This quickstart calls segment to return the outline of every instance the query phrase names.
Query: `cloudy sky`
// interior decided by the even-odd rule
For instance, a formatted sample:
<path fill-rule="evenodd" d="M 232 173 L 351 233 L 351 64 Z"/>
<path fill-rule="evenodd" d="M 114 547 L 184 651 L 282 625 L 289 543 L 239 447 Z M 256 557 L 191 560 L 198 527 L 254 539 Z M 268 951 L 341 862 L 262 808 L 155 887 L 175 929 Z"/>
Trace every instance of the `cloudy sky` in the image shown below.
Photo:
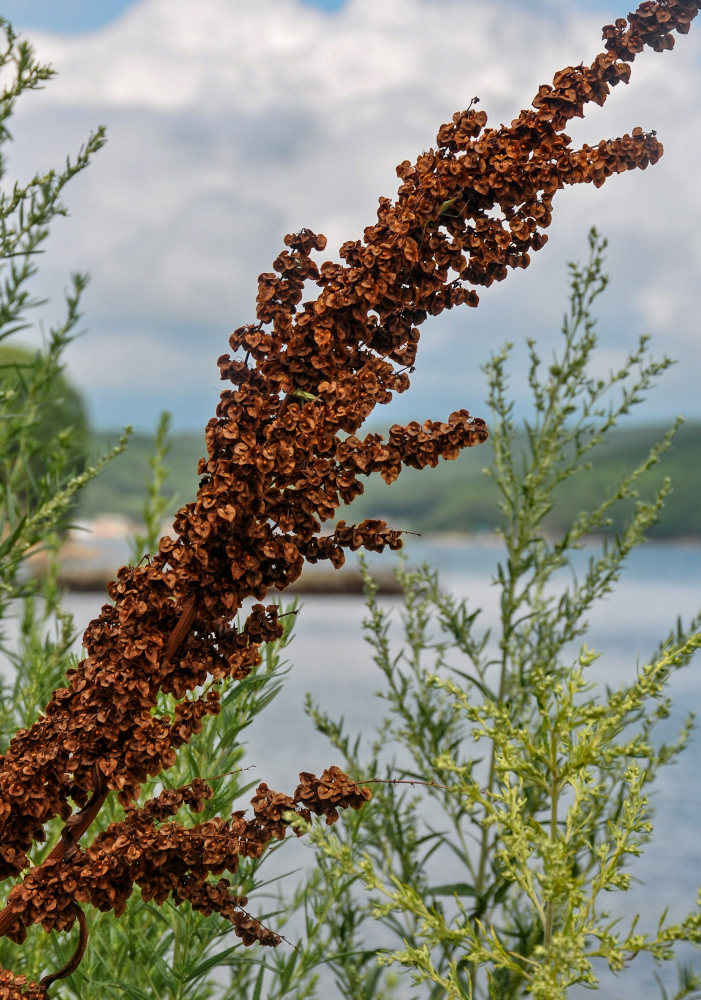
<path fill-rule="evenodd" d="M 374 221 L 378 196 L 395 193 L 395 164 L 432 145 L 438 126 L 477 95 L 492 124 L 510 121 L 557 69 L 591 59 L 601 48 L 600 27 L 629 9 L 618 0 L 250 0 L 3 0 L 0 9 L 59 73 L 43 92 L 26 95 L 14 123 L 9 174 L 18 176 L 60 165 L 98 123 L 107 125 L 109 144 L 66 192 L 71 218 L 57 221 L 36 289 L 53 300 L 40 314 L 47 325 L 60 314 L 60 298 L 70 271 L 89 270 L 92 282 L 85 298 L 84 335 L 68 351 L 69 374 L 86 393 L 96 425 L 151 427 L 164 407 L 173 411 L 176 427 L 199 429 L 213 412 L 219 387 L 216 363 L 233 328 L 253 319 L 257 274 L 270 268 L 285 233 L 305 226 L 328 235 L 330 252 Z M 577 143 L 621 134 L 637 125 L 657 130 L 667 152 L 655 168 L 614 178 L 602 189 L 565 190 L 557 195 L 549 242 L 527 270 L 484 292 L 479 310 L 454 311 L 425 324 L 413 388 L 393 404 L 388 417 L 440 419 L 457 407 L 485 416 L 483 362 L 505 341 L 536 337 L 546 359 L 557 346 L 566 292 L 566 261 L 584 257 L 588 228 L 595 224 L 609 239 L 608 265 L 613 279 L 600 313 L 600 368 L 618 367 L 640 332 L 650 332 L 654 351 L 679 359 L 637 418 L 701 416 L 699 319 L 701 259 L 701 187 L 697 181 L 701 141 L 701 17 L 670 54 L 646 53 L 634 63 L 631 86 L 617 88 L 606 105 L 569 130 Z M 512 389 L 520 401 L 526 398 L 523 376 L 515 369 Z"/>

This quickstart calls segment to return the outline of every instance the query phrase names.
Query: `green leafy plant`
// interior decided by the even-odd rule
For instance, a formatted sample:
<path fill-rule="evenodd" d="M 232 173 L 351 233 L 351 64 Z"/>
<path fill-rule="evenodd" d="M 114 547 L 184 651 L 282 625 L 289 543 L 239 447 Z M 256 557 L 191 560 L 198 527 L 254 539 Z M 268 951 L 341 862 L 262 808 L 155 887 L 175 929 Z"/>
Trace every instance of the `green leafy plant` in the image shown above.
<path fill-rule="evenodd" d="M 137 532 L 133 537 L 131 554 L 133 563 L 137 564 L 157 549 L 164 518 L 175 508 L 176 497 L 166 494 L 165 487 L 168 476 L 167 458 L 170 450 L 169 432 L 172 419 L 170 413 L 164 411 L 160 416 L 155 435 L 153 453 L 149 460 L 151 475 L 146 485 L 146 494 L 142 505 L 143 525 L 143 532 Z"/>
<path fill-rule="evenodd" d="M 44 304 L 30 293 L 30 282 L 36 272 L 36 258 L 48 236 L 53 222 L 67 211 L 61 197 L 66 184 L 86 167 L 105 141 L 104 129 L 95 130 L 73 161 L 68 159 L 64 168 L 32 176 L 28 181 L 0 191 L 0 265 L 4 274 L 0 287 L 0 455 L 2 459 L 2 477 L 0 481 L 0 612 L 4 611 L 7 595 L 15 592 L 19 565 L 33 546 L 55 547 L 55 533 L 64 527 L 76 494 L 108 462 L 110 455 L 85 469 L 85 416 L 81 401 L 62 376 L 63 352 L 74 337 L 80 320 L 80 299 L 88 280 L 85 274 L 72 274 L 63 321 L 49 328 L 42 349 L 33 353 L 16 345 L 16 337 L 31 326 L 31 312 Z M 10 141 L 9 122 L 21 94 L 41 88 L 53 74 L 50 68 L 36 61 L 29 43 L 18 39 L 10 26 L 1 20 L 2 36 L 0 63 L 7 73 L 0 100 L 0 148 Z M 48 412 L 63 419 L 61 424 L 46 421 Z M 6 171 L 4 156 L 0 154 L 0 178 Z M 113 451 L 114 455 L 124 446 L 124 439 Z"/>
<path fill-rule="evenodd" d="M 609 915 L 609 894 L 630 888 L 632 864 L 652 835 L 650 791 L 661 770 L 674 761 L 689 741 L 691 717 L 670 744 L 655 739 L 655 726 L 671 711 L 667 683 L 701 645 L 700 616 L 668 637 L 630 681 L 611 689 L 589 680 L 590 667 L 600 655 L 585 645 L 588 612 L 613 589 L 627 558 L 659 515 L 670 486 L 667 481 L 646 501 L 638 489 L 672 439 L 674 427 L 642 463 L 620 477 L 605 500 L 580 513 L 562 535 L 549 537 L 541 526 L 563 483 L 575 476 L 585 481 L 591 453 L 645 395 L 671 362 L 649 360 L 644 337 L 620 368 L 604 377 L 590 375 L 597 344 L 592 305 L 607 283 L 602 267 L 605 242 L 592 231 L 588 263 L 570 267 L 571 296 L 559 354 L 545 367 L 531 342 L 528 376 L 534 412 L 526 424 L 527 449 L 514 445 L 519 434 L 508 392 L 509 345 L 487 364 L 491 410 L 492 476 L 501 494 L 503 555 L 493 580 L 499 595 L 498 628 L 481 628 L 479 607 L 442 591 L 434 571 L 401 568 L 403 639 L 396 645 L 389 611 L 378 603 L 375 585 L 367 571 L 367 636 L 383 679 L 388 716 L 373 742 L 349 734 L 310 700 L 309 710 L 318 728 L 329 737 L 350 773 L 365 780 L 382 773 L 372 804 L 334 836 L 317 827 L 315 868 L 299 899 L 325 916 L 316 931 L 342 997 L 385 997 L 376 959 L 408 970 L 427 997 L 564 998 L 575 983 L 595 988 L 602 963 L 621 975 L 645 951 L 661 962 L 674 958 L 674 943 L 701 940 L 701 911 L 673 923 L 662 913 L 657 928 L 641 930 L 635 917 L 618 922 Z M 631 506 L 624 529 L 611 540 L 594 541 L 617 506 Z M 683 969 L 678 997 L 698 995 L 698 978 Z M 454 873 L 436 882 L 435 871 Z M 384 948 L 371 947 L 380 935 Z"/>
<path fill-rule="evenodd" d="M 39 174 L 0 193 L 0 386 L 0 655 L 13 680 L 3 675 L 0 726 L 4 743 L 15 728 L 28 725 L 64 675 L 75 633 L 71 617 L 62 611 L 56 571 L 56 550 L 77 494 L 125 444 L 125 439 L 93 465 L 85 465 L 87 423 L 82 400 L 63 375 L 63 355 L 80 322 L 80 298 L 88 280 L 84 274 L 73 275 L 62 321 L 49 328 L 40 351 L 30 351 L 17 345 L 15 339 L 32 326 L 32 312 L 45 304 L 31 295 L 30 282 L 36 272 L 36 259 L 55 219 L 67 213 L 61 196 L 67 183 L 84 169 L 104 142 L 104 131 L 99 128 L 63 170 Z M 41 88 L 53 71 L 37 62 L 28 43 L 20 41 L 7 23 L 1 22 L 3 39 L 0 62 L 6 73 L 0 101 L 0 148 L 11 140 L 8 124 L 21 94 Z M 48 571 L 44 580 L 33 579 L 25 571 L 26 557 L 40 547 L 47 553 Z M 11 614 L 19 621 L 17 642 L 9 642 L 7 622 Z M 0 177 L 5 175 L 5 158 L 0 154 Z"/>

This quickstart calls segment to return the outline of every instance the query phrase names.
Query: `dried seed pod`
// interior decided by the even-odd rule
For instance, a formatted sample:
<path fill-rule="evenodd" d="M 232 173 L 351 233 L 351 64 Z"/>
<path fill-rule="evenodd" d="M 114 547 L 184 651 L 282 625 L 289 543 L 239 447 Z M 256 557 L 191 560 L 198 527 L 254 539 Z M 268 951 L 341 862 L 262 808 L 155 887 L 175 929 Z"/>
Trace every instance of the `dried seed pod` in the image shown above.
<path fill-rule="evenodd" d="M 19 731 L 0 760 L 0 877 L 17 876 L 28 864 L 27 852 L 54 816 L 69 817 L 74 802 L 80 807 L 62 844 L 13 888 L 0 918 L 0 932 L 21 942 L 31 922 L 62 931 L 74 923 L 80 901 L 120 914 L 135 884 L 149 900 L 188 899 L 197 910 L 224 914 L 245 942 L 279 943 L 278 935 L 258 923 L 225 879 L 210 883 L 208 876 L 236 872 L 240 856 L 257 856 L 287 829 L 285 809 L 337 819 L 339 808 L 359 808 L 370 795 L 334 767 L 317 779 L 306 773 L 292 798 L 259 786 L 250 821 L 241 813 L 186 828 L 171 819 L 181 803 L 197 811 L 209 793 L 205 782 L 159 796 L 140 809 L 132 807 L 143 782 L 173 764 L 175 753 L 219 707 L 216 692 L 194 693 L 210 680 L 245 677 L 259 660 L 259 647 L 282 634 L 274 606 L 255 605 L 240 630 L 232 620 L 246 598 L 262 601 L 271 589 L 282 590 L 298 577 L 305 560 L 343 564 L 344 549 L 399 547 L 401 534 L 375 519 L 352 526 L 341 520 L 324 536 L 321 525 L 363 490 L 362 477 L 378 472 L 391 483 L 405 466 L 424 468 L 487 439 L 486 423 L 462 409 L 445 420 L 392 426 L 388 436 L 356 434 L 375 407 L 407 389 L 422 322 L 448 308 L 479 303 L 475 288 L 502 280 L 544 246 L 555 193 L 567 185 L 604 182 L 611 175 L 655 163 L 663 151 L 655 135 L 634 127 L 630 135 L 574 150 L 563 129 L 589 103 L 604 104 L 613 86 L 630 79 L 630 65 L 646 45 L 659 52 L 672 47 L 675 32 L 686 33 L 700 6 L 697 0 L 645 0 L 634 13 L 603 28 L 605 50 L 588 66 L 565 67 L 509 126 L 487 128 L 487 115 L 471 105 L 438 130 L 437 147 L 396 168 L 401 182 L 396 200 L 381 198 L 376 223 L 340 248 L 341 262 L 314 263 L 310 254 L 325 248 L 325 238 L 305 229 L 287 236 L 271 272 L 259 276 L 256 322 L 237 328 L 229 343 L 246 357 L 219 357 L 220 377 L 230 383 L 206 429 L 207 457 L 199 463 L 200 486 L 195 500 L 181 509 L 150 563 L 121 569 L 108 591 L 112 600 L 84 632 L 86 656 L 31 729 Z M 82 851 L 76 843 L 109 789 L 115 790 L 127 813 Z M 0 972 L 0 997 L 45 996 L 45 990 Z M 180 701 L 171 721 L 153 712 L 161 691 Z M 310 282 L 319 292 L 303 302 Z"/>

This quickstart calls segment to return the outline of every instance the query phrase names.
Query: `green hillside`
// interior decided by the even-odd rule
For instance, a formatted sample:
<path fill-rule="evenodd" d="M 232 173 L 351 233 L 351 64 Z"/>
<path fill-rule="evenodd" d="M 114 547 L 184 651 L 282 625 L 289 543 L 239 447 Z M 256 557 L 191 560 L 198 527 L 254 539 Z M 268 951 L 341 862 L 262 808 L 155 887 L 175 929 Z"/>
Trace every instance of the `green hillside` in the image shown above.
<path fill-rule="evenodd" d="M 391 487 L 374 478 L 366 481 L 366 491 L 344 514 L 347 520 L 359 520 L 365 517 L 383 517 L 398 528 L 424 532 L 479 532 L 493 530 L 499 519 L 498 498 L 492 482 L 481 472 L 491 459 L 490 443 L 466 451 L 454 462 L 441 462 L 436 469 L 419 471 L 407 468 Z M 685 424 L 678 432 L 674 443 L 640 489 L 643 498 L 650 497 L 664 475 L 671 477 L 674 490 L 667 503 L 663 519 L 650 535 L 660 538 L 701 535 L 701 422 Z M 564 484 L 547 523 L 554 531 L 569 521 L 582 507 L 607 495 L 623 471 L 631 469 L 645 457 L 651 445 L 662 437 L 666 427 L 655 426 L 615 432 L 608 443 L 596 450 L 593 468 Z M 143 487 L 149 475 L 148 460 L 152 452 L 152 439 L 146 435 L 134 435 L 128 448 L 97 481 L 89 485 L 78 516 L 89 518 L 101 513 L 120 513 L 139 519 L 143 497 Z M 168 464 L 171 474 L 168 486 L 177 499 L 174 508 L 194 497 L 197 486 L 196 461 L 205 453 L 202 435 L 174 434 Z M 102 450 L 119 435 L 98 434 L 94 449 Z"/>
<path fill-rule="evenodd" d="M 101 514 L 121 514 L 137 520 L 141 518 L 146 484 L 150 478 L 149 459 L 153 456 L 154 444 L 153 436 L 145 434 L 134 434 L 130 437 L 127 450 L 116 458 L 84 491 L 78 511 L 78 518 L 92 519 Z M 174 497 L 173 511 L 193 498 L 198 486 L 197 460 L 205 455 L 204 437 L 200 434 L 174 434 L 169 435 L 171 446 L 166 462 L 170 474 L 165 490 Z M 119 440 L 120 431 L 94 433 L 92 455 L 103 454 Z"/>

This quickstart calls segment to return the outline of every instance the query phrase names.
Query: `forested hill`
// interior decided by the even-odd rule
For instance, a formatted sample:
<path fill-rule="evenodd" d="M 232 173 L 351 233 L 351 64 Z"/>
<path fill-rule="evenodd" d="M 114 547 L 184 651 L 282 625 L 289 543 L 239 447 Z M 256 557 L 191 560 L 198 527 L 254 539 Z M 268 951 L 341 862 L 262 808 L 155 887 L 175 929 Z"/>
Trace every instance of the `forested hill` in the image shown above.
<path fill-rule="evenodd" d="M 498 496 L 493 483 L 481 471 L 491 462 L 490 442 L 465 452 L 454 462 L 441 462 L 435 470 L 404 470 L 397 481 L 389 487 L 376 477 L 366 480 L 366 493 L 341 515 L 354 522 L 366 517 L 383 517 L 396 527 L 425 533 L 438 532 L 466 533 L 492 531 L 499 521 Z M 667 452 L 640 487 L 641 498 L 649 499 L 665 475 L 670 477 L 674 487 L 660 522 L 650 533 L 651 537 L 664 538 L 701 535 L 701 422 L 684 424 Z M 615 432 L 607 444 L 596 449 L 592 468 L 570 479 L 561 487 L 557 502 L 545 525 L 554 531 L 567 524 L 582 507 L 609 494 L 622 473 L 633 469 L 646 455 L 651 445 L 662 438 L 666 427 L 656 426 Z M 86 519 L 107 513 L 120 513 L 139 519 L 154 441 L 146 435 L 134 435 L 127 450 L 86 491 L 78 516 Z M 201 435 L 174 435 L 167 463 L 171 473 L 166 487 L 175 497 L 173 509 L 193 498 L 197 487 L 196 460 L 205 453 Z M 95 451 L 103 450 L 119 436 L 101 433 L 95 437 Z M 617 514 L 619 525 L 622 511 Z"/>

